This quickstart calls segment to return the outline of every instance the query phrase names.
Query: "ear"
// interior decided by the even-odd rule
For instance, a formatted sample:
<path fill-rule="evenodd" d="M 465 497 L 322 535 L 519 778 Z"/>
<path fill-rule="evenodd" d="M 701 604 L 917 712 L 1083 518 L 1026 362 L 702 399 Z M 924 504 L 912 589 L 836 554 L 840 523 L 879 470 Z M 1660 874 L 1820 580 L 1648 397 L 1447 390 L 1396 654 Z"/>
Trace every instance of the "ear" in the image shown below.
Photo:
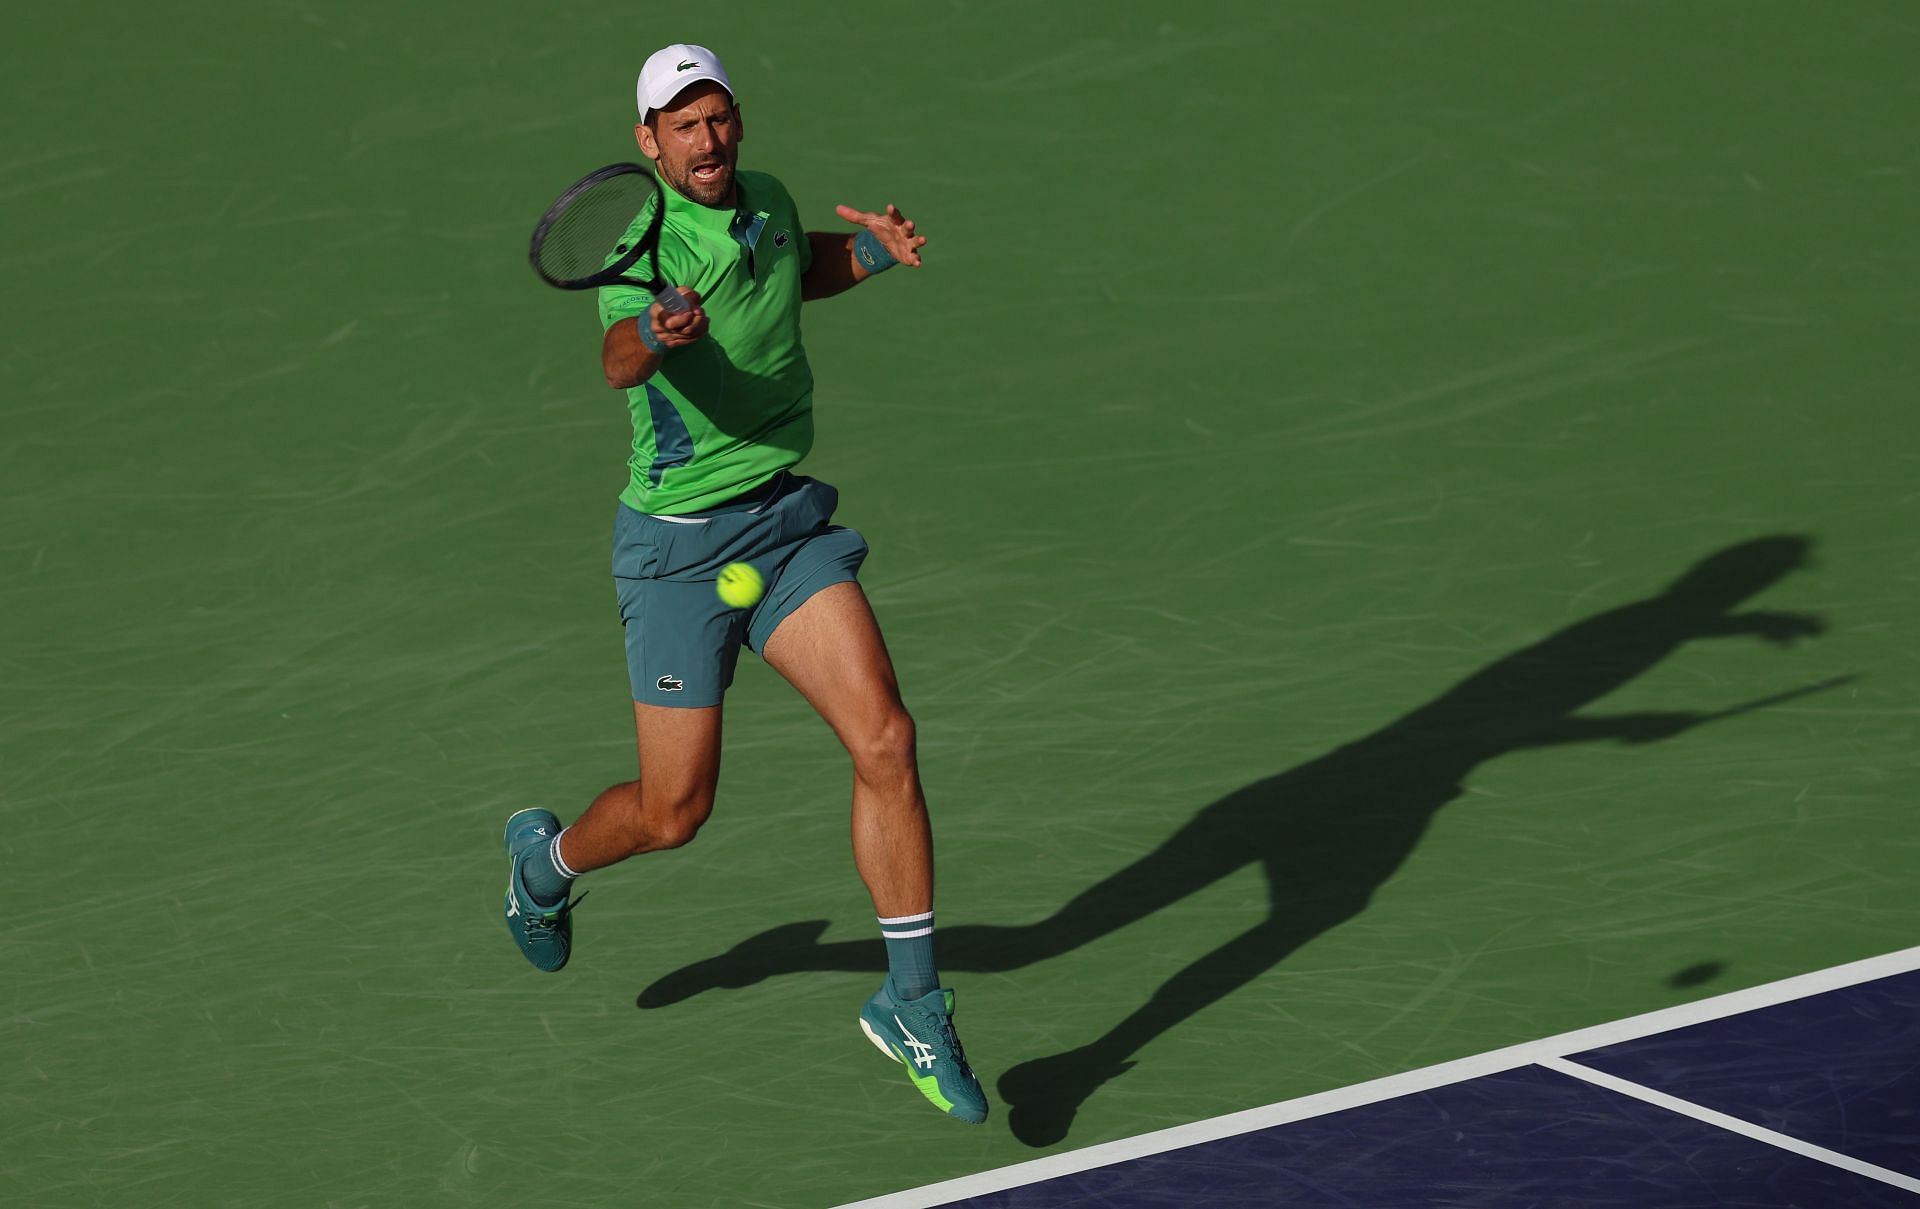
<path fill-rule="evenodd" d="M 744 121 L 743 112 L 739 104 L 735 103 L 734 108 L 735 130 L 735 142 L 738 143 L 744 139 Z"/>
<path fill-rule="evenodd" d="M 660 154 L 660 149 L 654 134 L 647 124 L 643 122 L 635 125 L 635 136 L 637 144 L 644 155 L 651 160 L 658 161 Z"/>

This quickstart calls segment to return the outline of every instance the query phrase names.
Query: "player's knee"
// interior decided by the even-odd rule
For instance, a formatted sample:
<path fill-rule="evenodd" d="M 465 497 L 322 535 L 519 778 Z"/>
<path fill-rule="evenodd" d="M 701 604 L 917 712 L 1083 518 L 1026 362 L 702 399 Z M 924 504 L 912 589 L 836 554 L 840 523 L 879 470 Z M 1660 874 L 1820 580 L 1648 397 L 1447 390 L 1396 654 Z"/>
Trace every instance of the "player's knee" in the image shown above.
<path fill-rule="evenodd" d="M 916 727 L 913 719 L 903 706 L 895 706 L 870 723 L 857 735 L 850 737 L 847 746 L 861 775 L 870 779 L 885 779 L 911 774 L 915 771 L 916 753 Z"/>
<path fill-rule="evenodd" d="M 677 848 L 690 843 L 710 816 L 713 804 L 712 793 L 697 791 L 669 799 L 647 802 L 645 833 L 636 847 L 637 851 Z"/>

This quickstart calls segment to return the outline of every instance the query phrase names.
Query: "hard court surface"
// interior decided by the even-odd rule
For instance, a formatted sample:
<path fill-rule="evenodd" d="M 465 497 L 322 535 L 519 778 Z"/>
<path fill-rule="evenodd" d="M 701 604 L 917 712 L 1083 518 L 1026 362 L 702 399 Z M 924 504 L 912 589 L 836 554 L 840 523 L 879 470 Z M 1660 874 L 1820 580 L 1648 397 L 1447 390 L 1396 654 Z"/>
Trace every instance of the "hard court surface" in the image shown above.
<path fill-rule="evenodd" d="M 131 7 L 90 0 L 14 13 L 0 58 L 12 129 L 1 156 L 0 839 L 10 906 L 0 957 L 0 1202 L 45 1208 L 836 1207 L 1316 1096 L 1909 950 L 1917 939 L 1920 522 L 1914 388 L 1920 343 L 1920 23 L 1902 3 L 1627 3 L 941 4 L 870 13 L 755 4 L 686 8 L 272 2 Z M 750 657 L 729 700 L 719 810 L 696 845 L 589 878 L 573 966 L 556 978 L 526 968 L 499 923 L 501 822 L 529 803 L 571 816 L 634 763 L 607 554 L 627 416 L 600 378 L 592 303 L 541 287 L 523 260 L 531 220 L 579 173 L 632 156 L 632 76 L 650 48 L 676 39 L 720 49 L 744 103 L 743 165 L 782 176 L 817 229 L 841 229 L 832 206 L 896 203 L 930 235 L 927 263 L 808 310 L 819 436 L 805 470 L 831 482 L 874 550 L 863 574 L 915 714 L 940 851 L 940 955 L 995 1116 L 971 1130 L 930 1111 L 853 1025 L 882 968 L 873 918 L 846 851 L 846 757 L 794 693 Z M 1803 1196 L 1810 1159 L 1541 1065 L 1569 1061 L 1913 1177 L 1916 1126 L 1843 1078 L 1863 996 L 1911 1057 L 1912 974 L 1782 1000 L 1780 1068 L 1843 1089 L 1847 1128 L 1740 1099 L 1735 1059 L 1669 1056 L 1654 1032 L 1299 1119 L 1228 1176 L 1269 1191 L 1398 1167 L 1414 1140 L 1466 1180 L 1521 1145 L 1577 1156 L 1589 1142 L 1724 1156 L 1690 1171 L 1779 1169 L 1775 1201 L 1700 1177 L 1727 1204 L 1879 1205 L 1913 1197 L 1874 1178 Z M 1394 1205 L 1450 1204 L 1413 1176 Z"/>

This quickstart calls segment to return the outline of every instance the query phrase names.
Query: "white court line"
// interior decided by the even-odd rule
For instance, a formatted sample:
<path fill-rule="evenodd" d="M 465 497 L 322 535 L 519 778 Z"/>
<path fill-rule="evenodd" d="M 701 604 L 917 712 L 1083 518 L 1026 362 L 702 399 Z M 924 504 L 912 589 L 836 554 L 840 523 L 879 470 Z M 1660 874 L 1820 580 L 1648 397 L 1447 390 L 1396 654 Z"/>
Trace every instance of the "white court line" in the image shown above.
<path fill-rule="evenodd" d="M 1920 1192 L 1920 1181 L 1902 1174 L 1751 1123 L 1641 1085 L 1561 1058 L 1547 1057 L 1539 1060 L 1538 1065 L 1608 1090 L 1764 1143 L 1913 1192 Z"/>
<path fill-rule="evenodd" d="M 951 1202 L 1416 1093 L 1557 1058 L 1768 1007 L 1813 995 L 1920 969 L 1920 946 L 1915 947 L 1620 1020 L 1299 1098 L 847 1204 L 838 1209 L 931 1209 Z"/>

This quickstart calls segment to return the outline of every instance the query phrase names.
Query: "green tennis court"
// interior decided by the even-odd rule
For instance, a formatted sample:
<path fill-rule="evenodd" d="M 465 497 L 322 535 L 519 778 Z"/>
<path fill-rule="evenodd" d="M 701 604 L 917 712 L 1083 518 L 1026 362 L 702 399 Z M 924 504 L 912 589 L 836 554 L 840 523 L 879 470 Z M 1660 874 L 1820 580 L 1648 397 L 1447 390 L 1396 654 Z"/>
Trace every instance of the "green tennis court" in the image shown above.
<path fill-rule="evenodd" d="M 829 1206 L 1371 1079 L 1910 946 L 1917 927 L 1920 534 L 1918 24 L 1898 3 L 1051 5 L 953 3 L 875 15 L 757 4 L 662 9 L 474 4 L 72 5 L 17 14 L 0 57 L 14 128 L 0 162 L 6 316 L 0 543 L 0 805 L 12 920 L 0 945 L 0 1201 L 31 1206 Z M 601 377 L 592 300 L 543 288 L 524 261 L 530 224 L 567 180 L 633 154 L 633 73 L 650 49 L 686 39 L 725 55 L 748 125 L 741 165 L 779 174 L 815 228 L 841 230 L 832 206 L 898 204 L 930 238 L 926 265 L 808 310 L 819 438 L 807 463 L 874 547 L 863 574 L 915 714 L 939 844 L 942 957 L 995 1118 L 973 1131 L 930 1112 L 853 1023 L 881 968 L 870 906 L 847 853 L 847 759 L 800 698 L 750 657 L 730 697 L 719 809 L 697 844 L 589 879 L 572 967 L 556 978 L 529 971 L 500 927 L 500 822 L 531 803 L 568 817 L 634 767 L 629 703 L 606 555 L 628 417 Z"/>

